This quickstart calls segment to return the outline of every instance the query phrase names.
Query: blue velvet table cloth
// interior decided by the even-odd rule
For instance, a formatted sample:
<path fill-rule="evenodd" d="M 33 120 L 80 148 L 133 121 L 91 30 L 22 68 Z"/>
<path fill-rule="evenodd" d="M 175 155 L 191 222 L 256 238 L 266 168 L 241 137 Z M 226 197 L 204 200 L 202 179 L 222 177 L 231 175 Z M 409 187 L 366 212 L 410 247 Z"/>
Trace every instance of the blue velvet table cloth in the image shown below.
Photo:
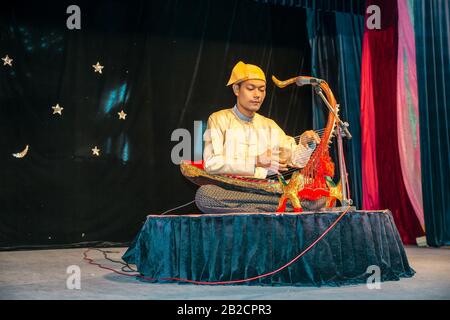
<path fill-rule="evenodd" d="M 286 213 L 250 213 L 162 216 L 150 215 L 131 245 L 123 256 L 124 261 L 130 264 L 135 264 L 140 274 L 150 278 L 180 278 L 201 281 L 223 281 L 249 278 L 275 270 L 289 262 L 322 234 L 339 216 L 340 212 L 306 212 L 302 214 Z M 365 283 L 373 271 L 367 272 L 368 267 L 374 265 L 380 268 L 381 281 L 398 280 L 403 277 L 412 277 L 415 272 L 409 265 L 405 251 L 390 211 L 349 211 L 328 234 L 298 261 L 276 274 L 246 283 L 248 285 L 335 286 L 349 284 Z M 168 282 L 165 280 L 153 280 L 157 282 Z"/>

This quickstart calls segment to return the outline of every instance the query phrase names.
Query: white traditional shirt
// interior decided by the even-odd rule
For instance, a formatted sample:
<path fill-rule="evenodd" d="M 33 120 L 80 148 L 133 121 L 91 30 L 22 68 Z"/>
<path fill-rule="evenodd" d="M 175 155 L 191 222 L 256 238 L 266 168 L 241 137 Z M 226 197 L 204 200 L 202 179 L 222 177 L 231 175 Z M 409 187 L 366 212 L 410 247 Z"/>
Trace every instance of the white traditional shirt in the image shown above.
<path fill-rule="evenodd" d="M 266 178 L 268 171 L 266 168 L 258 167 L 256 165 L 257 156 L 268 150 L 266 149 L 277 150 L 281 147 L 290 149 L 292 154 L 292 163 L 300 167 L 304 167 L 315 148 L 306 147 L 301 144 L 297 145 L 294 138 L 287 135 L 284 132 L 274 121 L 257 113 L 252 118 L 248 118 L 240 112 L 236 106 L 233 108 L 221 110 L 212 114 L 209 118 L 207 127 L 204 137 L 205 144 L 203 157 L 205 170 L 212 174 L 229 174 L 245 176 L 252 176 L 256 178 Z"/>

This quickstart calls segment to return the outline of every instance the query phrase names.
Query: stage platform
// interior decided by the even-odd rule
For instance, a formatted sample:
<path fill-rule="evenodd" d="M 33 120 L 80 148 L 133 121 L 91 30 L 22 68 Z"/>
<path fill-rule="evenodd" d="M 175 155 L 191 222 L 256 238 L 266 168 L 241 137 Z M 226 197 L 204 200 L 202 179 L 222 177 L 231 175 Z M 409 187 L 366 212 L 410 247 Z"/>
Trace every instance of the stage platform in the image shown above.
<path fill-rule="evenodd" d="M 400 281 L 389 281 L 381 283 L 381 289 L 370 289 L 364 284 L 335 287 L 328 286 L 316 287 L 233 286 L 209 286 L 150 283 L 143 282 L 131 277 L 123 276 L 87 263 L 83 258 L 84 248 L 70 249 L 19 251 L 0 251 L 0 299 L 96 299 L 179 300 L 298 300 L 361 300 L 398 299 L 403 300 L 450 299 L 450 248 L 420 248 L 413 246 L 406 246 L 406 251 L 410 264 L 417 273 L 412 278 L 405 278 Z M 81 290 L 70 290 L 65 286 L 68 278 L 67 267 L 75 264 L 81 268 Z M 90 251 L 88 255 L 98 263 L 110 268 L 120 270 L 121 265 L 105 259 L 100 251 Z M 109 257 L 114 260 L 119 260 L 127 248 L 107 248 Z"/>
<path fill-rule="evenodd" d="M 153 282 L 173 282 L 172 278 L 178 278 L 205 282 L 230 281 L 252 278 L 276 270 L 289 262 L 313 242 L 337 219 L 341 212 L 305 212 L 301 214 L 289 213 L 254 213 L 183 215 L 149 215 L 143 227 L 123 257 L 126 262 L 136 265 L 139 272 Z M 387 210 L 381 211 L 348 211 L 332 230 L 308 252 L 297 261 L 281 271 L 266 277 L 241 283 L 245 285 L 283 286 L 336 286 L 365 283 L 375 268 L 380 268 L 380 281 L 398 280 L 403 277 L 412 277 L 415 272 L 410 266 L 402 243 L 391 213 Z"/>

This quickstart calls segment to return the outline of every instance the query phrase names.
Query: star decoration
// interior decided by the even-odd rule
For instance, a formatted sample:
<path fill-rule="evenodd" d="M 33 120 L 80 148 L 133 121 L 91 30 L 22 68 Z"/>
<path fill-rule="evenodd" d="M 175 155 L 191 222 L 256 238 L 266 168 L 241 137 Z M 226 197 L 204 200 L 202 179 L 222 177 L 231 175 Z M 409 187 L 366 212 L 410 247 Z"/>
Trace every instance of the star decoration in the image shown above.
<path fill-rule="evenodd" d="M 7 55 L 3 58 L 2 59 L 4 62 L 3 66 L 4 64 L 4 66 L 7 65 L 12 66 L 12 63 L 13 59 L 12 59 Z"/>
<path fill-rule="evenodd" d="M 100 149 L 96 148 L 98 147 L 96 145 L 95 147 L 91 149 L 93 153 L 93 155 L 99 156 L 100 154 Z"/>
<path fill-rule="evenodd" d="M 101 65 L 100 64 L 98 61 L 96 65 L 92 65 L 93 69 L 94 67 L 94 72 L 100 72 L 98 73 L 102 74 L 102 69 L 105 67 Z"/>
<path fill-rule="evenodd" d="M 125 118 L 127 115 L 122 109 L 119 113 L 118 111 L 119 119 L 121 119 L 125 120 Z"/>
<path fill-rule="evenodd" d="M 53 111 L 53 114 L 57 114 L 62 115 L 62 110 L 65 108 L 60 107 L 59 104 L 55 104 L 57 105 L 52 107 Z"/>

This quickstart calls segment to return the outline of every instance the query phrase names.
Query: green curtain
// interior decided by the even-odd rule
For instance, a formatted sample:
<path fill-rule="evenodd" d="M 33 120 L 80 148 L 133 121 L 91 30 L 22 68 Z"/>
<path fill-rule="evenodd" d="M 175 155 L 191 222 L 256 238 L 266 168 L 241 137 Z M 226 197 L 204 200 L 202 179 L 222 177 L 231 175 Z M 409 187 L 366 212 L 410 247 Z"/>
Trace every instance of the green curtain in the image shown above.
<path fill-rule="evenodd" d="M 422 183 L 425 222 L 427 241 L 432 246 L 450 245 L 450 211 L 449 207 L 450 197 L 450 68 L 450 17 L 449 10 L 450 4 L 448 0 L 423 0 L 416 4 L 414 10 L 419 98 L 420 126 L 421 149 Z"/>

